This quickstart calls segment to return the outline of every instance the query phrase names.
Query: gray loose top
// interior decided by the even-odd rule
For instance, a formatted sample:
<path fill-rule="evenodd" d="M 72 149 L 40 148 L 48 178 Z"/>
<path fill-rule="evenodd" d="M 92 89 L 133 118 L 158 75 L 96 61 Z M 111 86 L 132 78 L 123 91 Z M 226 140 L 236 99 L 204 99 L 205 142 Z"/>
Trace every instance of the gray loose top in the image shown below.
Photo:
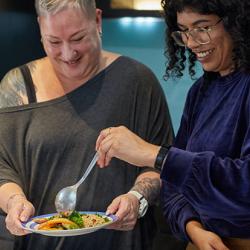
<path fill-rule="evenodd" d="M 171 139 L 172 133 L 165 97 L 159 84 L 152 72 L 145 66 L 131 59 L 122 56 L 90 80 L 67 95 L 46 102 L 36 103 L 15 107 L 4 108 L 0 110 L 0 185 L 9 182 L 14 182 L 20 185 L 36 210 L 36 215 L 45 214 L 55 212 L 54 201 L 56 193 L 63 187 L 76 183 L 82 175 L 95 152 L 95 143 L 99 133 L 102 129 L 112 126 L 124 125 L 145 139 L 156 144 L 165 144 Z M 49 237 L 36 234 L 32 234 L 22 237 L 16 237 L 15 250 L 47 249 L 73 250 L 146 250 L 151 248 L 155 225 L 151 209 L 146 216 L 139 220 L 133 231 L 125 232 L 110 230 L 101 230 L 94 233 L 81 236 L 60 238 L 61 237 Z M 148 168 L 140 169 L 113 158 L 109 167 L 102 169 L 95 167 L 88 177 L 78 190 L 77 211 L 104 211 L 114 198 L 129 191 L 141 171 L 148 171 Z"/>

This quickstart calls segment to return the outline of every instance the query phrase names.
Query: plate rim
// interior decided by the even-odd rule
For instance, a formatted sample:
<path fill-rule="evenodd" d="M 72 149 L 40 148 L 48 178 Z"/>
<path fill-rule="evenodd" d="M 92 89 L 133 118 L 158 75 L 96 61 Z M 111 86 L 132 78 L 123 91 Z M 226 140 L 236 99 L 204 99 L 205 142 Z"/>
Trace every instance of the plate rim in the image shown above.
<path fill-rule="evenodd" d="M 108 216 L 105 212 L 93 211 L 76 211 L 82 214 L 97 214 L 108 217 L 111 221 L 107 223 L 93 227 L 83 228 L 64 230 L 37 230 L 26 226 L 28 223 L 32 222 L 33 219 L 38 218 L 50 217 L 55 215 L 59 213 L 51 213 L 34 216 L 30 218 L 26 222 L 22 222 L 21 224 L 24 230 L 34 233 L 42 234 L 44 235 L 60 237 L 61 236 L 76 236 L 78 235 L 91 233 L 103 228 L 115 222 L 118 218 L 113 214 L 109 214 Z M 34 223 L 38 225 L 38 223 L 34 222 L 32 223 Z M 88 233 L 87 230 L 91 230 Z M 62 234 L 64 235 L 59 235 Z"/>

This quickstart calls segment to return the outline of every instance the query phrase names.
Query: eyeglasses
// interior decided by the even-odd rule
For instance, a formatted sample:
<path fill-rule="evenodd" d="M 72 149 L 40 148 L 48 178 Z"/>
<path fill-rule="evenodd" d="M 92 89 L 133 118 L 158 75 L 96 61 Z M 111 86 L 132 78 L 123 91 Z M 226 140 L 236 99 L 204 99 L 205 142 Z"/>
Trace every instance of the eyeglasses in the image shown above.
<path fill-rule="evenodd" d="M 223 19 L 219 19 L 215 24 L 207 27 L 201 28 L 195 28 L 190 30 L 184 31 L 175 31 L 171 33 L 171 36 L 179 46 L 186 46 L 186 45 L 188 41 L 190 35 L 194 41 L 201 45 L 207 44 L 210 43 L 211 39 L 210 34 L 209 34 L 217 24 L 219 24 L 222 20 Z"/>

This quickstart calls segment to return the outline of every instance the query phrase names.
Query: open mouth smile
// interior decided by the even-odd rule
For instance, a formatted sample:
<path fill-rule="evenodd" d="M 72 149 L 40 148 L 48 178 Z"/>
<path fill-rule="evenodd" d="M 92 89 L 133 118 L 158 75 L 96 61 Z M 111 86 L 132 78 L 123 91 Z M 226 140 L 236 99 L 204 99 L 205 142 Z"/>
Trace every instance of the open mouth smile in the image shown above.
<path fill-rule="evenodd" d="M 209 49 L 209 50 L 198 52 L 195 53 L 198 59 L 202 59 L 206 57 L 211 54 L 214 50 L 215 49 Z"/>

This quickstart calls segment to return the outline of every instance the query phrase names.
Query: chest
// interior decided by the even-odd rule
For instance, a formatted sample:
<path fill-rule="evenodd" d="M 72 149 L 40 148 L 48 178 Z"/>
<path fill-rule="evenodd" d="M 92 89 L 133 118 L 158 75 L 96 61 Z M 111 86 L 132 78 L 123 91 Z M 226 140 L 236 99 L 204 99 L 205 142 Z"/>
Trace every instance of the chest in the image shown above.
<path fill-rule="evenodd" d="M 194 108 L 190 114 L 189 113 L 191 127 L 189 127 L 190 131 L 187 147 L 190 150 L 195 152 L 208 151 L 212 151 L 221 156 L 229 156 L 227 155 L 239 156 L 242 145 L 247 132 L 249 112 L 248 108 L 249 104 L 248 98 L 249 94 L 249 87 L 243 84 L 235 84 L 226 88 L 223 86 L 214 86 L 207 91 L 207 93 L 197 99 Z"/>

